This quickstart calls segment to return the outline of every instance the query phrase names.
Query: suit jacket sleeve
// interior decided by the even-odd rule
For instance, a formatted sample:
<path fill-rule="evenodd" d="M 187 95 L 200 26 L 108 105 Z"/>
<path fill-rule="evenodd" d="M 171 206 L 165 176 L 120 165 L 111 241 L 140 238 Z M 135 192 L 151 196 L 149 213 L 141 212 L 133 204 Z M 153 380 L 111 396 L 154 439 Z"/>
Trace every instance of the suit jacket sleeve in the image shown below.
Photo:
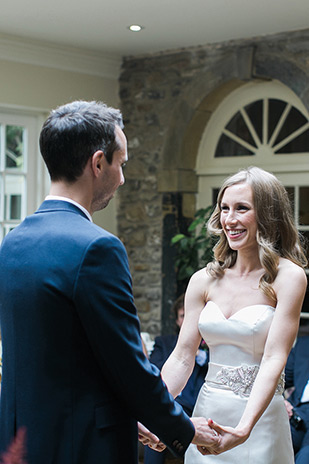
<path fill-rule="evenodd" d="M 75 285 L 74 300 L 81 320 L 94 353 L 107 381 L 110 385 L 112 390 L 134 418 L 140 421 L 160 438 L 175 454 L 183 455 L 194 435 L 194 428 L 188 417 L 174 401 L 162 382 L 159 371 L 151 365 L 144 355 L 141 342 L 139 322 L 133 300 L 131 281 L 126 251 L 120 240 L 110 234 L 92 241 L 84 255 Z"/>

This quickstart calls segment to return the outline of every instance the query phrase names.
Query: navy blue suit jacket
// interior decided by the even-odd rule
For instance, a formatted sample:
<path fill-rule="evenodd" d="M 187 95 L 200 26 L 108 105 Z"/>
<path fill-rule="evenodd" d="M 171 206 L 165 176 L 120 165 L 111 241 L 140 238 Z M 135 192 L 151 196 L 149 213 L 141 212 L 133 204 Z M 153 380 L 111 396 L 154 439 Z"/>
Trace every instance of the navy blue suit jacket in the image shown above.
<path fill-rule="evenodd" d="M 299 337 L 294 347 L 291 351 L 288 358 L 285 371 L 286 381 L 286 388 L 295 387 L 295 389 L 291 395 L 287 400 L 295 407 L 299 406 L 301 397 L 304 389 L 306 385 L 309 378 L 309 336 L 302 336 L 304 337 Z"/>
<path fill-rule="evenodd" d="M 25 426 L 27 430 L 28 464 L 124 464 L 137 464 L 137 419 L 143 423 L 161 438 L 174 453 L 182 455 L 193 437 L 194 429 L 191 422 L 169 395 L 161 380 L 159 370 L 150 364 L 143 354 L 140 335 L 139 322 L 133 300 L 131 281 L 126 252 L 121 242 L 114 236 L 91 223 L 79 208 L 67 202 L 53 200 L 44 202 L 35 214 L 27 218 L 4 239 L 0 252 L 0 317 L 3 347 L 3 369 L 0 414 L 0 452 L 6 448 L 19 427 Z"/>

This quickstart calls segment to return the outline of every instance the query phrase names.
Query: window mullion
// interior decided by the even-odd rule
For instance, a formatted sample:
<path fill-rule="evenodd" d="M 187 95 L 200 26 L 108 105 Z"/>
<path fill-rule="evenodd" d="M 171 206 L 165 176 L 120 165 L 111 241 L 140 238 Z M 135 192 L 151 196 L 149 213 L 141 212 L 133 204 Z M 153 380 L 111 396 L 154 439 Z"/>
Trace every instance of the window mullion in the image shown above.
<path fill-rule="evenodd" d="M 299 227 L 299 185 L 295 186 L 294 205 L 294 217 L 295 223 L 298 229 Z"/>
<path fill-rule="evenodd" d="M 257 147 L 261 146 L 261 142 L 251 121 L 247 113 L 244 108 L 240 108 L 242 109 L 240 111 L 245 122 Z"/>
<path fill-rule="evenodd" d="M 0 126 L 0 171 L 3 173 L 5 169 L 5 126 L 6 125 L 2 124 Z"/>
<path fill-rule="evenodd" d="M 273 133 L 271 137 L 269 142 L 269 146 L 272 146 L 278 135 L 286 119 L 291 108 L 291 104 L 287 104 L 281 116 Z"/>
<path fill-rule="evenodd" d="M 263 145 L 267 145 L 268 141 L 268 133 L 269 115 L 269 99 L 267 98 L 266 97 L 263 101 Z"/>

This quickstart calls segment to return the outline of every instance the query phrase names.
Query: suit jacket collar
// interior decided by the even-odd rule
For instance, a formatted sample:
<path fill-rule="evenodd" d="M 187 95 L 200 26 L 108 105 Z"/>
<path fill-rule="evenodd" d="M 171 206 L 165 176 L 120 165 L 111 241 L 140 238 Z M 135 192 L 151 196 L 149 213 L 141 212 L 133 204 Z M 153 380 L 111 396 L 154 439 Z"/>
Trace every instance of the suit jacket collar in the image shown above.
<path fill-rule="evenodd" d="M 34 213 L 36 214 L 50 212 L 61 211 L 65 211 L 77 214 L 84 217 L 85 218 L 89 221 L 89 219 L 85 213 L 77 206 L 73 204 L 63 200 L 45 200 L 40 206 L 36 212 Z"/>

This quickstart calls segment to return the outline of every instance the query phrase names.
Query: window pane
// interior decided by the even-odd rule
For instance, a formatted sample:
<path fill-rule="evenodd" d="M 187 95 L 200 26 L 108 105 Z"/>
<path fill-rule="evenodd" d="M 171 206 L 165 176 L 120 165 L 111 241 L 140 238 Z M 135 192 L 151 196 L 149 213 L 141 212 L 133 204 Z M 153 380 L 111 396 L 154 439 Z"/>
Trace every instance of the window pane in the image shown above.
<path fill-rule="evenodd" d="M 253 153 L 246 148 L 241 145 L 224 134 L 221 135 L 216 151 L 215 156 L 216 157 L 239 156 L 251 156 L 255 154 Z"/>
<path fill-rule="evenodd" d="M 292 210 L 294 211 L 295 199 L 294 201 L 295 196 L 295 192 L 294 187 L 285 187 L 287 192 L 292 206 Z"/>
<path fill-rule="evenodd" d="M 306 242 L 302 245 L 304 245 L 305 251 L 308 261 L 309 261 L 309 231 L 301 231 L 301 236 L 302 234 L 305 238 L 304 242 Z"/>
<path fill-rule="evenodd" d="M 268 132 L 269 138 L 270 138 L 274 131 L 278 123 L 283 112 L 287 105 L 287 103 L 280 100 L 274 99 L 269 99 L 269 111 L 268 128 Z"/>
<path fill-rule="evenodd" d="M 289 112 L 281 129 L 276 139 L 276 143 L 280 142 L 281 141 L 288 136 L 293 132 L 297 130 L 308 122 L 307 121 L 306 119 L 296 108 L 292 107 Z"/>
<path fill-rule="evenodd" d="M 239 137 L 243 140 L 254 146 L 256 146 L 247 125 L 244 120 L 242 114 L 238 111 L 232 118 L 229 122 L 225 128 Z"/>
<path fill-rule="evenodd" d="M 11 215 L 11 219 L 20 219 L 21 217 L 21 195 L 11 195 L 10 206 Z"/>
<path fill-rule="evenodd" d="M 6 125 L 6 168 L 14 168 L 20 170 L 24 170 L 24 133 L 25 129 L 20 126 Z"/>
<path fill-rule="evenodd" d="M 263 103 L 262 99 L 257 101 L 249 104 L 250 105 L 245 106 L 245 109 L 259 138 L 261 141 L 263 136 L 262 132 L 263 128 Z"/>
<path fill-rule="evenodd" d="M 299 224 L 302 225 L 309 225 L 309 187 L 300 187 L 299 190 Z"/>
<path fill-rule="evenodd" d="M 20 220 L 22 217 L 22 199 L 24 192 L 24 184 L 25 180 L 23 176 L 14 176 L 8 175 L 5 177 L 4 190 L 4 216 L 5 220 Z"/>
<path fill-rule="evenodd" d="M 282 148 L 276 151 L 275 154 L 282 154 L 301 153 L 308 152 L 309 150 L 309 130 L 306 130 L 306 131 L 295 138 L 290 142 L 282 147 Z"/>
<path fill-rule="evenodd" d="M 220 189 L 218 188 L 213 188 L 212 191 L 212 205 L 215 206 L 217 201 L 217 199 L 219 192 Z"/>

